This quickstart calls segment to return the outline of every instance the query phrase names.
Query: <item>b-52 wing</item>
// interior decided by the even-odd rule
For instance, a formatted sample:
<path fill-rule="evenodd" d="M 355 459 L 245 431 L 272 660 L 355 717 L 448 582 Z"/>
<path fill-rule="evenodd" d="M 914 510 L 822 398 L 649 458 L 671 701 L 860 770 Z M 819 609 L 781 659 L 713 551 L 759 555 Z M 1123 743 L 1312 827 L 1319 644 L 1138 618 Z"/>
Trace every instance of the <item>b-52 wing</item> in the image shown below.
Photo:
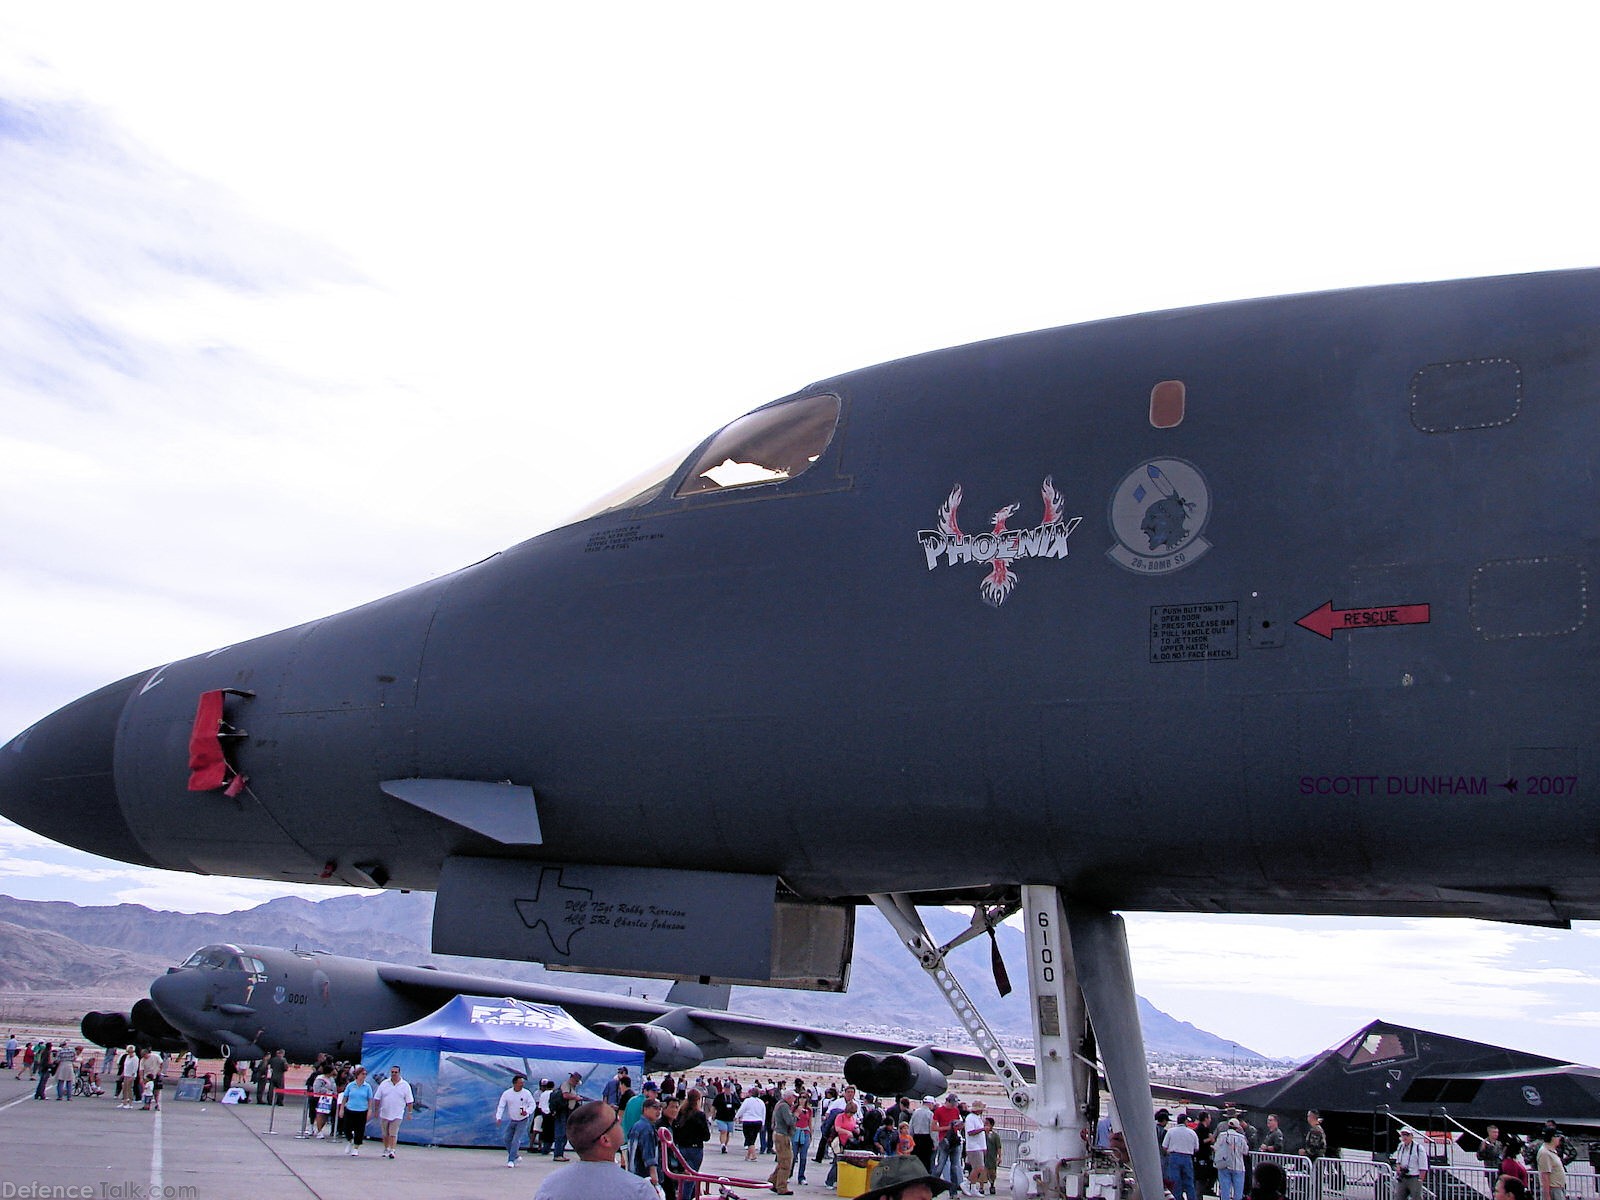
<path fill-rule="evenodd" d="M 841 1056 L 864 1054 L 886 1059 L 911 1055 L 942 1076 L 956 1070 L 988 1072 L 988 1064 L 977 1051 L 913 1043 L 849 1031 L 817 1027 L 678 1001 L 720 990 L 725 1004 L 727 989 L 709 989 L 693 983 L 674 983 L 665 1001 L 544 984 L 519 982 L 396 964 L 382 964 L 377 976 L 393 988 L 443 1001 L 458 994 L 501 995 L 526 1002 L 559 1005 L 581 1023 L 622 1044 L 644 1051 L 648 1066 L 669 1070 L 686 1070 L 707 1059 L 761 1054 L 768 1046 Z M 943 1090 L 944 1081 L 911 1064 L 911 1080 L 932 1084 L 927 1094 Z"/>

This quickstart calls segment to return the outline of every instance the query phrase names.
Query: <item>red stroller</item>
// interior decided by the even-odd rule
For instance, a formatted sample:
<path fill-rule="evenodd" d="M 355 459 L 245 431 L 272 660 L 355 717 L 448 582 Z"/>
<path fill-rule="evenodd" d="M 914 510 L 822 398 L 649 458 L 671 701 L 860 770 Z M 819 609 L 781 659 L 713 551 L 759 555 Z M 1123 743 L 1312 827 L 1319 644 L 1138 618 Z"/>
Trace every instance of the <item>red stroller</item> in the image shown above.
<path fill-rule="evenodd" d="M 668 1177 L 680 1183 L 679 1196 L 683 1195 L 682 1183 L 694 1183 L 697 1188 L 697 1195 L 702 1197 L 713 1196 L 720 1200 L 742 1200 L 734 1188 L 772 1191 L 774 1186 L 770 1181 L 730 1177 L 693 1169 L 675 1144 L 670 1128 L 662 1127 L 657 1130 L 659 1145 L 661 1171 Z"/>

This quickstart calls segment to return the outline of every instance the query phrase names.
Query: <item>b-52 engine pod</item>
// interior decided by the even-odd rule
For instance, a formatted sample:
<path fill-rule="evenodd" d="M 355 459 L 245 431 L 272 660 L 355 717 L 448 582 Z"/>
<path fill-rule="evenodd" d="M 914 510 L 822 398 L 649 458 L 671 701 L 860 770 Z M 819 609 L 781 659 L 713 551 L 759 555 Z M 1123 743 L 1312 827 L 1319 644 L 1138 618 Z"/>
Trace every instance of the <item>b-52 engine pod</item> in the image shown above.
<path fill-rule="evenodd" d="M 694 1042 L 653 1021 L 620 1026 L 613 1023 L 600 1023 L 595 1026 L 596 1031 L 620 1045 L 642 1051 L 653 1070 L 678 1072 L 692 1069 L 704 1061 L 704 1054 Z"/>
<path fill-rule="evenodd" d="M 850 1055 L 843 1066 L 846 1081 L 867 1093 L 878 1095 L 927 1097 L 942 1094 L 947 1086 L 946 1075 L 923 1056 L 931 1054 L 931 1048 L 919 1047 L 907 1052 L 881 1055 L 863 1051 Z"/>

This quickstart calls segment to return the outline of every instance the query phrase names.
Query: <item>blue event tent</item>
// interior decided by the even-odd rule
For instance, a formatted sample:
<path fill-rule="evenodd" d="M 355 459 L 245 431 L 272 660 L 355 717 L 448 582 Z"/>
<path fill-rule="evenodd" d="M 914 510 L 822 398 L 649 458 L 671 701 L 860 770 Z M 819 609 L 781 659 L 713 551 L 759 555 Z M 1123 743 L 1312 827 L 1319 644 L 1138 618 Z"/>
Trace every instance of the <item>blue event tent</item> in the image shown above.
<path fill-rule="evenodd" d="M 387 1077 L 391 1065 L 398 1062 L 418 1101 L 412 1118 L 401 1125 L 400 1140 L 408 1143 L 460 1146 L 499 1146 L 503 1142 L 493 1119 L 498 1099 L 515 1073 L 523 1073 L 534 1091 L 544 1077 L 561 1084 L 573 1070 L 582 1073 L 581 1094 L 595 1099 L 618 1066 L 629 1065 L 636 1080 L 642 1076 L 643 1055 L 593 1034 L 559 1008 L 507 999 L 464 995 L 453 998 L 435 1012 L 407 1025 L 365 1034 L 361 1058 L 374 1084 Z M 376 1136 L 376 1121 L 369 1123 L 369 1136 Z"/>

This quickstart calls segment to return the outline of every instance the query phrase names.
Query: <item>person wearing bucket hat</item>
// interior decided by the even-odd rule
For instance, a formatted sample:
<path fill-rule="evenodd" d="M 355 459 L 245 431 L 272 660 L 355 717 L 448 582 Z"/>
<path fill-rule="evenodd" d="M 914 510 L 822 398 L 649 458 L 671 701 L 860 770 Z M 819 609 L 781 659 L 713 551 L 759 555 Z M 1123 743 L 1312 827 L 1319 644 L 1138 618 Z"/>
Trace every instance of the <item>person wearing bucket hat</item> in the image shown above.
<path fill-rule="evenodd" d="M 930 1200 L 934 1196 L 950 1190 L 948 1182 L 931 1174 L 918 1158 L 913 1155 L 885 1159 L 872 1176 L 872 1187 L 858 1196 L 857 1200 Z"/>

